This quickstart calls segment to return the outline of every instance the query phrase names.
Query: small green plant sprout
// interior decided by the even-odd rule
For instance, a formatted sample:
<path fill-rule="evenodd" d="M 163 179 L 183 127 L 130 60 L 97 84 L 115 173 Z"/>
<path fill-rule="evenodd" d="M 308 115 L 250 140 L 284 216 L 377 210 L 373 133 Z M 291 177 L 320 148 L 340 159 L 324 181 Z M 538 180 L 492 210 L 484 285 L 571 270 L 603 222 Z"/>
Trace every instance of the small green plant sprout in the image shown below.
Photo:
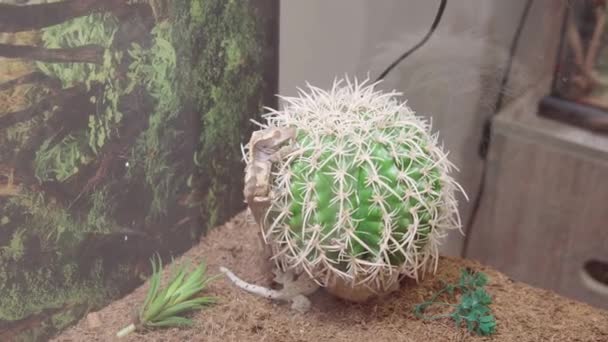
<path fill-rule="evenodd" d="M 121 338 L 141 328 L 181 327 L 192 325 L 192 320 L 182 316 L 186 313 L 201 309 L 206 305 L 216 302 L 215 298 L 207 296 L 198 296 L 216 276 L 212 277 L 206 276 L 206 266 L 203 262 L 191 273 L 187 276 L 186 265 L 182 264 L 172 276 L 166 287 L 161 289 L 161 282 L 162 262 L 158 256 L 158 266 L 155 259 L 151 260 L 153 270 L 150 280 L 150 286 L 145 300 L 132 324 L 124 328 L 117 333 L 117 337 Z"/>
<path fill-rule="evenodd" d="M 491 314 L 491 310 L 489 306 L 492 302 L 491 297 L 486 291 L 484 287 L 487 282 L 487 277 L 484 273 L 476 272 L 466 269 L 462 269 L 458 284 L 446 284 L 444 288 L 434 294 L 429 300 L 415 306 L 414 310 L 414 314 L 419 318 L 430 320 L 445 318 L 452 318 L 458 327 L 464 323 L 469 331 L 484 336 L 495 334 L 496 324 L 495 317 Z M 452 308 L 452 312 L 428 316 L 423 314 L 432 305 L 439 306 L 446 306 Z M 451 297 L 455 296 L 456 291 L 460 292 L 460 300 L 458 304 L 445 303 L 437 300 L 441 295 L 446 293 Z"/>

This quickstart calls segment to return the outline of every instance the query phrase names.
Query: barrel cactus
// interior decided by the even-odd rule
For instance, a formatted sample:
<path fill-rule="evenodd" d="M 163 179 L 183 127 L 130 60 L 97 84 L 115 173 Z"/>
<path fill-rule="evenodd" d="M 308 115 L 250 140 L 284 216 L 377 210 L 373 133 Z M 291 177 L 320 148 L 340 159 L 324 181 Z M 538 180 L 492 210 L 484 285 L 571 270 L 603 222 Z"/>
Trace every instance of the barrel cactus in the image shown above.
<path fill-rule="evenodd" d="M 359 294 L 345 294 L 361 288 L 366 294 L 386 292 L 395 287 L 399 277 L 406 276 L 418 279 L 425 271 L 436 269 L 439 244 L 448 230 L 461 228 L 455 195 L 461 188 L 450 175 L 453 168 L 427 121 L 413 112 L 405 103 L 397 100 L 399 93 L 376 91 L 375 85 L 346 79 L 336 81 L 331 89 L 327 91 L 309 85 L 307 90 L 300 90 L 299 97 L 281 97 L 284 106 L 279 110 L 272 110 L 263 116 L 262 130 L 290 130 L 294 133 L 286 144 L 286 152 L 273 160 L 268 183 L 268 203 L 259 221 L 264 242 L 270 246 L 272 257 L 282 269 L 295 269 L 306 273 L 319 284 L 338 296 L 350 299 L 360 298 Z"/>

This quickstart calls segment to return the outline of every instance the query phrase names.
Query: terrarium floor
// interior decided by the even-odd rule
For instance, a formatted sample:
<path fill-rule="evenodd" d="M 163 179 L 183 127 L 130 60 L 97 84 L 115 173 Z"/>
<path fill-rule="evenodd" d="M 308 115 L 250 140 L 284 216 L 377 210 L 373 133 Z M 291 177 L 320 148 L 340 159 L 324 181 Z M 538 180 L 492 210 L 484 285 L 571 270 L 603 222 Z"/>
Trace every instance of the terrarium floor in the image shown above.
<path fill-rule="evenodd" d="M 417 284 L 406 281 L 400 291 L 385 299 L 364 305 L 344 303 L 319 290 L 313 297 L 313 308 L 306 314 L 298 314 L 284 304 L 274 303 L 239 290 L 222 277 L 211 284 L 208 293 L 219 298 L 219 303 L 193 315 L 195 324 L 192 328 L 159 330 L 131 334 L 125 341 L 344 341 L 352 342 L 363 341 L 497 341 L 608 341 L 608 312 L 600 310 L 512 280 L 505 275 L 472 261 L 442 257 L 437 274 Z M 497 320 L 497 334 L 490 338 L 472 336 L 463 328 L 456 328 L 450 320 L 427 322 L 416 319 L 412 313 L 412 306 L 430 297 L 432 293 L 442 287 L 441 281 L 456 281 L 462 266 L 485 272 L 490 278 L 488 289 L 495 302 L 491 305 Z M 243 213 L 226 224 L 210 232 L 201 243 L 176 261 L 187 258 L 196 262 L 204 260 L 208 264 L 210 274 L 218 274 L 218 266 L 226 266 L 247 281 L 262 284 L 269 278 L 264 274 L 256 226 L 252 225 Z M 116 341 L 115 333 L 127 324 L 134 309 L 143 301 L 149 284 L 145 284 L 125 297 L 84 318 L 75 326 L 56 337 L 53 341 Z"/>

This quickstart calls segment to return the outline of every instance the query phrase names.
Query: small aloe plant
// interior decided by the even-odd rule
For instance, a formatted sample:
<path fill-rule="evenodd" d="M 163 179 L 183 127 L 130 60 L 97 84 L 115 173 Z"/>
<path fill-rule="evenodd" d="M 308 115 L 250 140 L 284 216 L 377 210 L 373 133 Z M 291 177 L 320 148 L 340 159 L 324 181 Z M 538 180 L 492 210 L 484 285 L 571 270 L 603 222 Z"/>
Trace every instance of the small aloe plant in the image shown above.
<path fill-rule="evenodd" d="M 158 256 L 158 266 L 154 258 L 151 260 L 153 272 L 150 281 L 150 286 L 146 298 L 134 322 L 129 325 L 118 332 L 116 336 L 120 338 L 126 336 L 138 329 L 143 328 L 173 327 L 180 326 L 188 326 L 192 324 L 191 320 L 182 316 L 185 313 L 201 309 L 206 305 L 215 302 L 215 298 L 208 296 L 195 296 L 203 291 L 211 281 L 217 277 L 206 277 L 206 266 L 203 262 L 191 273 L 187 276 L 186 267 L 183 263 L 173 276 L 165 288 L 161 289 L 161 280 L 162 262 Z"/>

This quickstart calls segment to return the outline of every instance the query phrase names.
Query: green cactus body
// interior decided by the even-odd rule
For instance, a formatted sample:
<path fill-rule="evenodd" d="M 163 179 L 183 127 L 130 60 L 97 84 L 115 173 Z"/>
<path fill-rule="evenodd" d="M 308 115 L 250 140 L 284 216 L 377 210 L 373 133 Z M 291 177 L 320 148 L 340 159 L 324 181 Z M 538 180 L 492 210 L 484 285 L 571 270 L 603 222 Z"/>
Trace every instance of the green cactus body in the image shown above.
<path fill-rule="evenodd" d="M 437 247 L 446 230 L 460 227 L 455 196 L 458 185 L 449 175 L 452 166 L 437 143 L 437 137 L 430 134 L 430 126 L 403 103 L 395 101 L 395 93 L 374 92 L 373 85 L 349 83 L 345 85 L 337 81 L 329 93 L 310 86 L 311 91 L 296 98 L 283 98 L 286 104 L 282 111 L 274 111 L 266 115 L 269 127 L 296 127 L 298 133 L 292 144 L 293 151 L 275 164 L 271 188 L 272 200 L 264 226 L 265 238 L 273 248 L 275 259 L 285 268 L 301 268 L 321 283 L 334 276 L 357 283 L 385 287 L 378 282 L 394 272 L 417 278 L 420 271 L 437 259 Z"/>

